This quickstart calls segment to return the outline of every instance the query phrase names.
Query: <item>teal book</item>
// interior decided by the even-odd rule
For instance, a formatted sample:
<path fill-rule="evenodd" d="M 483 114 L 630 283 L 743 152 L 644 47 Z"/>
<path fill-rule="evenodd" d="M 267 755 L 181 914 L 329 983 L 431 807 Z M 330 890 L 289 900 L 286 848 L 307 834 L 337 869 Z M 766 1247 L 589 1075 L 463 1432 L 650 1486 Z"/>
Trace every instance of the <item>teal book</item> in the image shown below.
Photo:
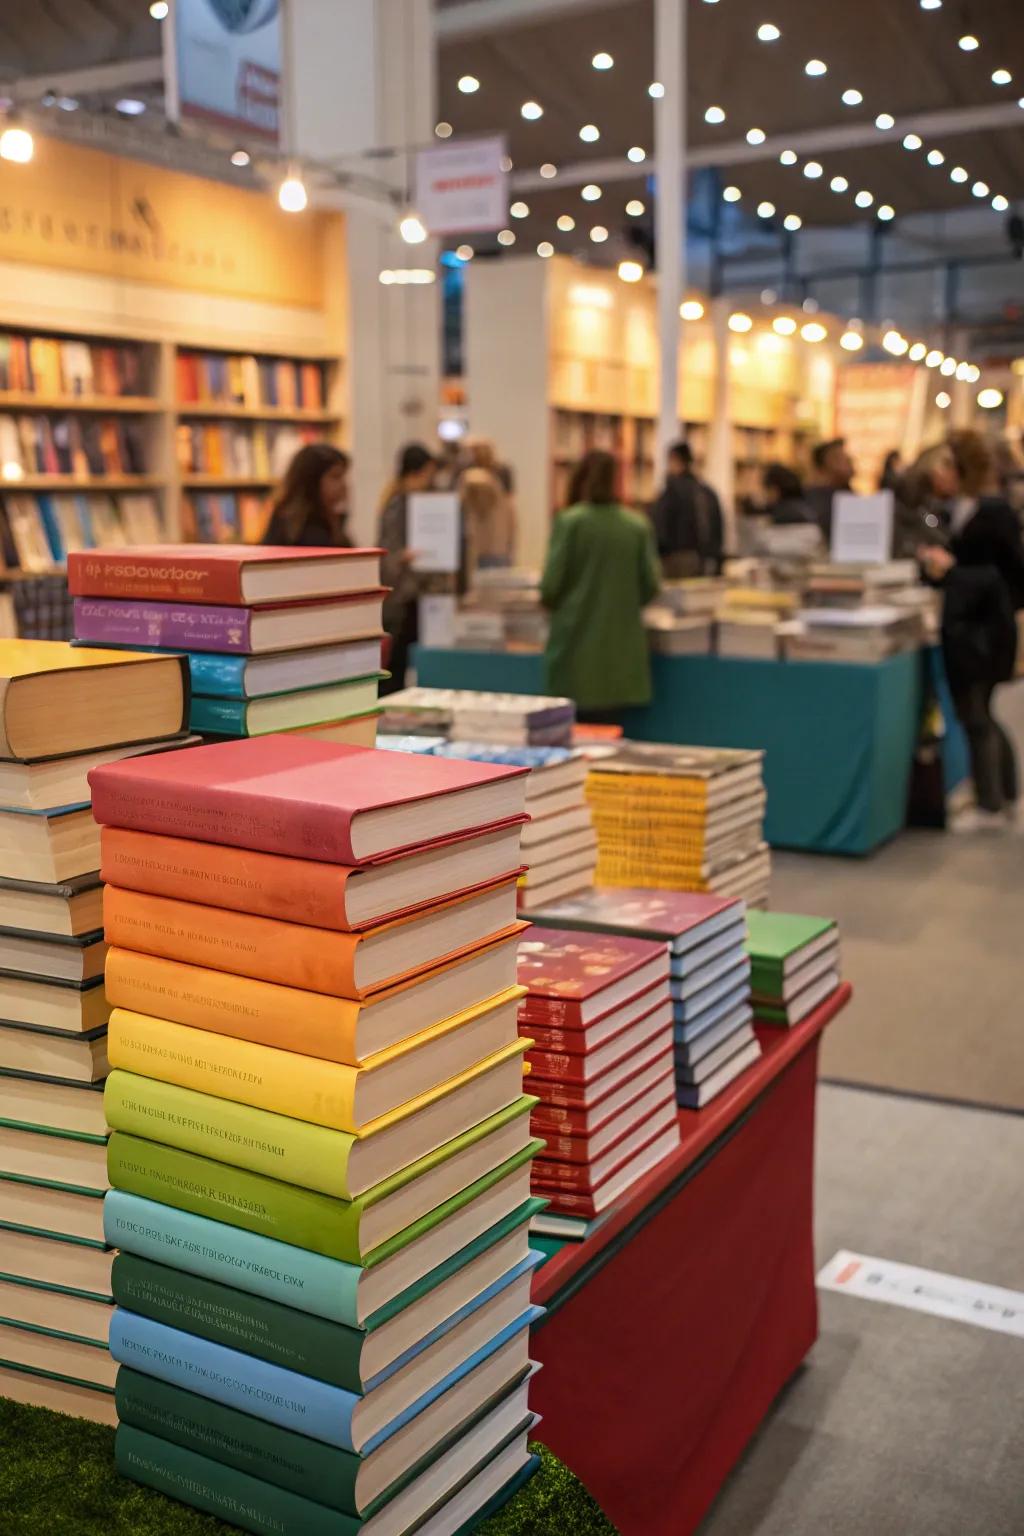
<path fill-rule="evenodd" d="M 193 693 L 190 704 L 189 729 L 204 734 L 218 734 L 248 737 L 330 722 L 367 713 L 377 706 L 378 680 L 388 674 L 375 672 L 371 675 L 325 686 L 299 689 L 248 699 L 203 696 Z"/>

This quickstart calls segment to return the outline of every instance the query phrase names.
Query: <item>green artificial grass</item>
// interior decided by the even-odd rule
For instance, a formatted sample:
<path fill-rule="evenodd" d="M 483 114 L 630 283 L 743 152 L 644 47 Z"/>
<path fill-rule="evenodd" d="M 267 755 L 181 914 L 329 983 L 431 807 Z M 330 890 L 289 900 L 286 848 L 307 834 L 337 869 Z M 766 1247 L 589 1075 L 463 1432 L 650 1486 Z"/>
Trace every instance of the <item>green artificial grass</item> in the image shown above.
<path fill-rule="evenodd" d="M 113 1429 L 0 1398 L 0 1530 L 3 1536 L 227 1536 L 238 1529 L 117 1476 L 113 1460 Z M 536 1446 L 542 1458 L 542 1468 L 508 1505 L 479 1528 L 481 1536 L 617 1536 L 614 1529 L 573 1474 L 543 1446 Z"/>

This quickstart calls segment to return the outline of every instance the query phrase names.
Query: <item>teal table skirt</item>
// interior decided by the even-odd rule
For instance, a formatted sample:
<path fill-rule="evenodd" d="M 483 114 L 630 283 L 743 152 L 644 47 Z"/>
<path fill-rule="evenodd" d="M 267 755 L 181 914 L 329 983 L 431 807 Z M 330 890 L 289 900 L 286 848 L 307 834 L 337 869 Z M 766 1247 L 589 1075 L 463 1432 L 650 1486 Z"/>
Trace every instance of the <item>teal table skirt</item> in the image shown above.
<path fill-rule="evenodd" d="M 773 846 L 835 854 L 866 855 L 904 827 L 911 766 L 918 730 L 922 689 L 922 663 L 919 653 L 906 653 L 877 665 L 745 660 L 707 656 L 653 658 L 654 700 L 649 706 L 624 713 L 625 732 L 634 739 L 764 749 L 767 792 L 766 837 Z M 543 693 L 543 658 L 537 654 L 479 652 L 420 648 L 416 658 L 417 681 L 424 686 Z"/>

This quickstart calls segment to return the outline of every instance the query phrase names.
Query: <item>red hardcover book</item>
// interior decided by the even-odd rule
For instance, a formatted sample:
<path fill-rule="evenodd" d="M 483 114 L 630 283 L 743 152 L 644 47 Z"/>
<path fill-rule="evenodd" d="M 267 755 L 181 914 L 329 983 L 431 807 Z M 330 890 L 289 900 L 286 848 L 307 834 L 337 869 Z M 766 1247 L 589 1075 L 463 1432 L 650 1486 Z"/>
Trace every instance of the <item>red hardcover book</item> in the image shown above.
<path fill-rule="evenodd" d="M 593 1165 L 613 1151 L 623 1139 L 668 1103 L 675 1114 L 675 1074 L 670 1066 L 648 1089 L 598 1131 L 584 1135 L 560 1135 L 540 1133 L 546 1145 L 540 1155 L 546 1163 L 581 1165 Z"/>
<path fill-rule="evenodd" d="M 609 1042 L 586 1056 L 531 1050 L 526 1059 L 538 1080 L 552 1080 L 585 1085 L 619 1065 L 621 1061 L 657 1039 L 670 1040 L 673 1015 L 671 1001 L 667 1000 L 658 1004 L 638 1021 L 622 1031 Z M 545 1090 L 538 1084 L 533 1090 L 543 1099 Z"/>
<path fill-rule="evenodd" d="M 518 1017 L 520 1033 L 531 1036 L 538 1050 L 575 1055 L 589 1055 L 616 1039 L 621 1032 L 639 1020 L 657 1005 L 669 1001 L 670 995 L 667 977 L 660 976 L 650 985 L 646 986 L 626 1003 L 582 1029 L 568 1029 L 552 1028 L 524 1017 L 521 1006 Z"/>
<path fill-rule="evenodd" d="M 542 1079 L 531 1073 L 531 1090 L 541 1099 L 543 1107 L 555 1110 L 567 1109 L 599 1115 L 631 1078 L 660 1060 L 672 1049 L 671 1031 L 664 1033 L 658 1031 L 646 1045 L 636 1051 L 627 1063 L 616 1063 L 611 1070 L 589 1082 L 578 1083 L 554 1079 Z"/>
<path fill-rule="evenodd" d="M 636 1068 L 631 1061 L 628 1074 L 617 1073 L 615 1085 L 589 1106 L 574 1107 L 554 1102 L 552 1084 L 545 1084 L 545 1099 L 536 1105 L 531 1114 L 531 1123 L 537 1136 L 588 1136 L 596 1132 L 639 1098 L 664 1076 L 675 1074 L 675 1061 L 669 1044 L 659 1043 L 653 1051 L 649 1049 L 642 1053 L 642 1065 Z"/>
<path fill-rule="evenodd" d="M 351 593 L 379 586 L 379 548 L 329 549 L 279 547 L 224 547 L 198 544 L 141 546 L 125 549 L 76 551 L 68 554 L 68 590 L 76 596 L 170 600 L 180 603 L 255 606 Z"/>
<path fill-rule="evenodd" d="M 89 773 L 94 818 L 103 824 L 345 865 L 371 862 L 397 850 L 434 843 L 453 834 L 506 821 L 524 814 L 526 769 L 347 746 L 291 733 L 168 752 L 107 765 Z"/>
<path fill-rule="evenodd" d="M 678 1117 L 673 1107 L 652 1131 L 645 1127 L 642 1144 L 633 1143 L 629 1154 L 621 1156 L 616 1167 L 609 1172 L 592 1188 L 569 1186 L 560 1182 L 538 1179 L 536 1175 L 537 1163 L 531 1164 L 531 1190 L 549 1200 L 551 1211 L 585 1215 L 592 1218 L 607 1208 L 642 1176 L 674 1151 L 679 1145 Z"/>
<path fill-rule="evenodd" d="M 579 1029 L 614 1009 L 644 987 L 668 974 L 668 957 L 665 945 L 626 937 L 534 928 L 520 947 L 519 982 L 529 990 L 520 1013 L 521 1021 L 560 1028 Z"/>
<path fill-rule="evenodd" d="M 623 1168 L 658 1135 L 676 1123 L 677 1113 L 674 1090 L 670 1090 L 662 1096 L 661 1101 L 643 1121 L 635 1121 L 605 1154 L 592 1162 L 575 1163 L 551 1160 L 542 1153 L 531 1163 L 531 1186 L 535 1188 L 571 1189 L 580 1192 L 594 1192 Z"/>

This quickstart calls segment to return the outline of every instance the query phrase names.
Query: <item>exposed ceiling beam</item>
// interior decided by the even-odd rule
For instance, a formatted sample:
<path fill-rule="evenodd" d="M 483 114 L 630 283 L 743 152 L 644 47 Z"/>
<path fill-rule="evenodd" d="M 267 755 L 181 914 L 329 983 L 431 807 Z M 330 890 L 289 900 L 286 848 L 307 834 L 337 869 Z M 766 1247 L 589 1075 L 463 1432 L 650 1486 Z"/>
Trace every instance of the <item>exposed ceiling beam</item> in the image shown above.
<path fill-rule="evenodd" d="M 499 30 L 555 20 L 576 13 L 596 12 L 621 4 L 623 0 L 463 0 L 457 5 L 435 10 L 435 32 L 440 43 L 483 36 Z"/>
<path fill-rule="evenodd" d="M 953 108 L 899 118 L 895 128 L 884 134 L 871 123 L 848 124 L 777 135 L 756 146 L 740 140 L 690 149 L 687 158 L 688 169 L 733 165 L 776 159 L 785 148 L 805 156 L 855 148 L 878 147 L 887 142 L 899 143 L 903 135 L 912 131 L 926 138 L 955 136 L 1009 127 L 1024 128 L 1024 111 L 1013 101 L 974 107 Z M 535 169 L 513 174 L 512 185 L 518 191 L 534 191 L 564 186 L 636 179 L 646 171 L 621 157 L 613 160 L 591 160 L 560 167 L 557 180 L 544 180 Z"/>
<path fill-rule="evenodd" d="M 83 95 L 95 92 L 118 91 L 128 88 L 158 84 L 163 82 L 163 57 L 157 56 L 70 69 L 56 69 L 43 74 L 18 77 L 4 83 L 5 92 L 18 100 L 28 101 L 49 90 L 68 95 Z"/>

